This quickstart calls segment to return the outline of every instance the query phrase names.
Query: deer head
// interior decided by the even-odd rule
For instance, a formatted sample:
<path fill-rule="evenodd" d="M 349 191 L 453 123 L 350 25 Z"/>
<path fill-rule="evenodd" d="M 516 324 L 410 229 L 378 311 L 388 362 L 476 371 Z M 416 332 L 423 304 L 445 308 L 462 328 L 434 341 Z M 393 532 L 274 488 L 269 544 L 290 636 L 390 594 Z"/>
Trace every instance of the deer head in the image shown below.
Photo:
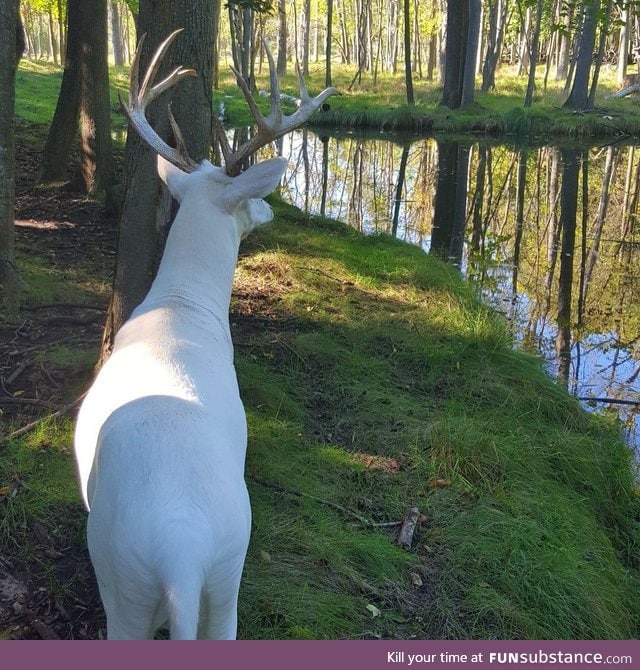
<path fill-rule="evenodd" d="M 309 95 L 299 68 L 300 102 L 297 111 L 288 116 L 282 113 L 280 102 L 280 91 L 274 60 L 264 39 L 263 43 L 269 61 L 271 89 L 271 110 L 267 116 L 262 116 L 242 75 L 232 67 L 239 86 L 253 115 L 258 130 L 254 136 L 234 151 L 231 147 L 220 121 L 215 118 L 213 136 L 220 149 L 224 162 L 224 168 L 216 168 L 207 160 L 198 163 L 189 156 L 181 131 L 169 107 L 169 118 L 176 144 L 175 148 L 168 145 L 151 127 L 146 118 L 146 106 L 186 76 L 194 76 L 196 71 L 179 66 L 157 84 L 153 83 L 164 54 L 182 29 L 170 34 L 160 45 L 150 62 L 146 75 L 140 85 L 139 64 L 141 49 L 145 36 L 141 38 L 132 64 L 128 105 L 122 105 L 131 125 L 142 139 L 158 154 L 159 173 L 177 200 L 182 203 L 191 181 L 185 176 L 199 171 L 208 176 L 216 193 L 215 200 L 226 210 L 235 212 L 242 202 L 247 204 L 237 214 L 246 227 L 252 228 L 247 216 L 258 226 L 268 214 L 258 202 L 252 202 L 269 194 L 276 186 L 286 166 L 284 159 L 273 159 L 254 166 L 242 173 L 242 165 L 261 148 L 305 123 L 322 105 L 329 96 L 338 93 L 335 88 L 329 87 L 312 99 Z"/>

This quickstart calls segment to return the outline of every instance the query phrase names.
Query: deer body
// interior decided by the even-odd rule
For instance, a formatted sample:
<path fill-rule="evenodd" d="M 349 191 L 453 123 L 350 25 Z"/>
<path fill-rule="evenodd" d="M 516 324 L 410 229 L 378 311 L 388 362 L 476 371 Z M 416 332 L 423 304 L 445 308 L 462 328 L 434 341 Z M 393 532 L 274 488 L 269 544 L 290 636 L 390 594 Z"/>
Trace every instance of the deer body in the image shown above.
<path fill-rule="evenodd" d="M 106 613 L 109 638 L 150 638 L 157 628 L 168 621 L 173 638 L 235 638 L 237 595 L 250 532 L 250 506 L 243 474 L 247 438 L 245 416 L 238 390 L 228 318 L 229 302 L 240 240 L 249 230 L 271 219 L 271 209 L 261 198 L 276 188 L 287 162 L 280 158 L 260 163 L 234 179 L 207 163 L 189 175 L 159 159 L 160 173 L 181 205 L 169 235 L 158 273 L 147 296 L 117 334 L 112 355 L 101 370 L 81 407 L 77 423 L 75 446 L 82 492 L 89 511 L 88 543 Z"/>
<path fill-rule="evenodd" d="M 257 226 L 272 220 L 271 208 L 262 199 L 277 187 L 287 163 L 282 157 L 258 163 L 242 172 L 241 165 L 257 149 L 303 123 L 336 89 L 330 88 L 311 99 L 300 76 L 301 106 L 292 116 L 282 115 L 275 63 L 267 48 L 271 77 L 271 113 L 262 118 L 240 73 L 237 80 L 258 125 L 258 133 L 234 152 L 220 126 L 215 130 L 225 162 L 224 169 L 189 157 L 176 121 L 168 112 L 177 146 L 172 148 L 159 137 L 146 120 L 146 106 L 181 79 L 195 73 L 180 66 L 153 86 L 160 62 L 179 30 L 170 34 L 156 50 L 141 84 L 139 77 L 140 41 L 132 64 L 128 107 L 122 105 L 132 127 L 158 155 L 158 172 L 180 206 L 170 231 L 158 272 L 147 296 L 117 334 L 112 353 L 95 380 L 80 409 L 76 427 L 75 452 L 82 494 L 89 512 L 87 539 L 106 613 L 108 638 L 148 639 L 167 622 L 173 639 L 232 638 L 236 636 L 238 591 L 250 534 L 251 512 L 243 474 L 248 432 L 234 368 L 228 311 L 240 240 Z"/>

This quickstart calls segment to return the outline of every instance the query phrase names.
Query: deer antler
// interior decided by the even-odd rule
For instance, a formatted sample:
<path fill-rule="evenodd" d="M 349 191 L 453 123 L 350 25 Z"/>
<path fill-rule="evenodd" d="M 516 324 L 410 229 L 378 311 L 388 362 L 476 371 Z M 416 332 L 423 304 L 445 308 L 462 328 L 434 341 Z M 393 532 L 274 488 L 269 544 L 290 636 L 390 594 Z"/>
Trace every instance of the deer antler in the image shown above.
<path fill-rule="evenodd" d="M 283 114 L 280 105 L 280 90 L 276 68 L 273 57 L 263 37 L 262 42 L 266 52 L 269 63 L 270 77 L 270 92 L 271 108 L 270 112 L 266 117 L 261 114 L 248 86 L 244 78 L 239 71 L 231 67 L 236 77 L 239 86 L 242 91 L 258 128 L 258 133 L 242 145 L 234 152 L 230 146 L 221 123 L 216 120 L 215 135 L 223 156 L 226 173 L 231 176 L 236 176 L 241 170 L 242 163 L 260 148 L 302 125 L 317 111 L 328 97 L 339 92 L 333 87 L 327 88 L 314 98 L 309 96 L 302 74 L 298 65 L 298 73 L 300 92 L 300 103 L 297 111 L 288 116 Z"/>
<path fill-rule="evenodd" d="M 126 106 L 120 98 L 121 105 L 132 126 L 143 140 L 159 154 L 172 164 L 186 172 L 193 172 L 199 167 L 198 163 L 189 156 L 183 137 L 169 106 L 169 120 L 175 137 L 176 147 L 170 147 L 156 132 L 150 125 L 145 115 L 147 106 L 163 92 L 173 86 L 184 77 L 197 75 L 195 70 L 178 66 L 160 82 L 152 86 L 153 81 L 157 73 L 161 60 L 172 42 L 183 29 L 178 29 L 170 34 L 159 46 L 150 63 L 141 86 L 139 82 L 139 67 L 140 55 L 146 34 L 140 38 L 131 67 L 129 102 Z"/>

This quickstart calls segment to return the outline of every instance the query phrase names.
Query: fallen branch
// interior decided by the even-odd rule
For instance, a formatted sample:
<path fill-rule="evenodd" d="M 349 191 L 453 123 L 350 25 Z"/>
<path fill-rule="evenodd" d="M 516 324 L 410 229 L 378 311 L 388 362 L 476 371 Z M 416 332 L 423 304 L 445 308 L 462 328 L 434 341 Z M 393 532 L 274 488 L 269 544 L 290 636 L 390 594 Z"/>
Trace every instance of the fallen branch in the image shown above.
<path fill-rule="evenodd" d="M 410 507 L 407 511 L 404 518 L 397 542 L 397 544 L 407 549 L 411 549 L 415 529 L 420 515 L 418 507 Z"/>
<path fill-rule="evenodd" d="M 48 409 L 52 409 L 56 406 L 48 401 L 35 398 L 6 396 L 0 396 L 0 405 L 33 405 L 43 407 Z"/>
<path fill-rule="evenodd" d="M 634 406 L 640 407 L 640 401 L 636 401 L 623 399 L 619 399 L 606 397 L 578 397 L 578 400 L 588 402 L 593 402 Z"/>
<path fill-rule="evenodd" d="M 29 305 L 24 305 L 23 309 L 27 311 L 33 311 L 49 309 L 83 309 L 101 311 L 105 311 L 107 305 L 63 302 L 54 302 L 52 303 L 35 304 Z"/>
<path fill-rule="evenodd" d="M 53 413 L 33 421 L 5 436 L 0 438 L 0 449 L 3 448 L 8 440 L 13 439 L 31 431 L 45 421 L 62 416 L 73 409 L 82 401 L 86 394 L 85 392 L 83 394 L 70 403 Z"/>

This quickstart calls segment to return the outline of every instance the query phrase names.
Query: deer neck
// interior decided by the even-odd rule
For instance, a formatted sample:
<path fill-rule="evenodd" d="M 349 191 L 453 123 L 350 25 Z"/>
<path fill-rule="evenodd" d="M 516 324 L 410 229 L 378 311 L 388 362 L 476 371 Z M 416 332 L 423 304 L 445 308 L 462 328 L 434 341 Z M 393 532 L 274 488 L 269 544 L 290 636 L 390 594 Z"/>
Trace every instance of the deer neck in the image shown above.
<path fill-rule="evenodd" d="M 157 274 L 148 297 L 154 301 L 184 299 L 213 314 L 224 323 L 228 323 L 230 300 L 240 241 L 240 236 L 232 216 L 219 210 L 209 201 L 191 200 L 182 204 L 169 233 Z"/>

